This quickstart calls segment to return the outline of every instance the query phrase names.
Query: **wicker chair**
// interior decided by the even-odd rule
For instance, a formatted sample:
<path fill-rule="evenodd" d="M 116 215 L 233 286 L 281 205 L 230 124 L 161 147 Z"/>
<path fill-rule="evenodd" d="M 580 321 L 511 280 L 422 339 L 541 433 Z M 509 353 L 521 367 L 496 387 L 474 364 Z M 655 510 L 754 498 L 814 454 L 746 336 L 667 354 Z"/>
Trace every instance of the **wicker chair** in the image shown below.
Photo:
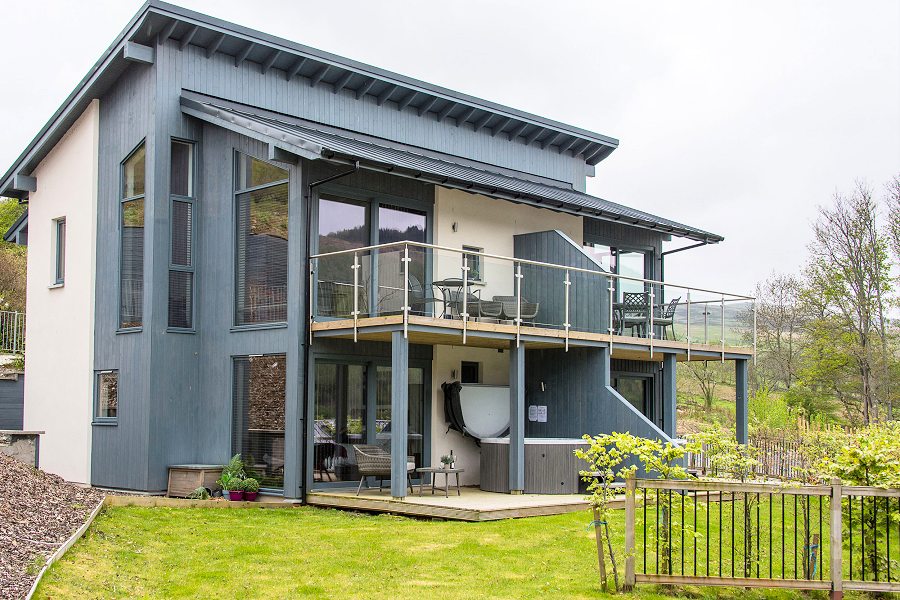
<path fill-rule="evenodd" d="M 524 297 L 521 300 L 521 308 L 517 309 L 517 301 L 516 296 L 493 296 L 493 301 L 501 303 L 503 319 L 514 320 L 517 318 L 517 313 L 520 309 L 520 315 L 523 322 L 533 322 L 539 312 L 540 303 L 527 301 Z"/>
<path fill-rule="evenodd" d="M 383 480 L 391 477 L 391 454 L 378 446 L 370 445 L 353 445 L 357 464 L 357 468 L 361 478 L 357 492 L 357 497 L 361 492 L 362 486 L 368 476 L 379 478 L 379 492 L 383 487 Z M 414 456 L 407 456 L 407 481 L 411 492 L 413 492 L 412 482 L 410 474 L 415 468 Z"/>

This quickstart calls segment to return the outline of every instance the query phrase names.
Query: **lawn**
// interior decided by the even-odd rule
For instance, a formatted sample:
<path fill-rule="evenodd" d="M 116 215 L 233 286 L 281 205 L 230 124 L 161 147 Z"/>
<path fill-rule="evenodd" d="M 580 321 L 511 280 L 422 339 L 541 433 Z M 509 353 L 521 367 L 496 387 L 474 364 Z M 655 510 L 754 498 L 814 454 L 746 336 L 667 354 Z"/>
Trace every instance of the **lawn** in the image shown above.
<path fill-rule="evenodd" d="M 403 597 L 454 598 L 598 598 L 596 551 L 588 513 L 483 523 L 423 521 L 383 515 L 366 515 L 307 507 L 294 509 L 153 508 L 122 507 L 105 509 L 82 540 L 46 574 L 36 598 L 200 597 L 207 596 L 268 598 L 309 597 L 396 598 Z M 662 599 L 676 595 L 697 598 L 824 598 L 825 594 L 689 588 L 675 591 L 641 586 L 636 594 L 619 598 Z M 621 549 L 622 511 L 616 511 L 613 527 L 616 545 Z"/>

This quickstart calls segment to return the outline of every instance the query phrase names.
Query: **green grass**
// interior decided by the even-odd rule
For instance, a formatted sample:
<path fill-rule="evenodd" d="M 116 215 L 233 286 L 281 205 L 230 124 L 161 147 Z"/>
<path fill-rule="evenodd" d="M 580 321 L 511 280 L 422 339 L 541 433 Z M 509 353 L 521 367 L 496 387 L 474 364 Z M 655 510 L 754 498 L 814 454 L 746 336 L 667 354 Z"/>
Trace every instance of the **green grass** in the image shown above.
<path fill-rule="evenodd" d="M 422 521 L 383 515 L 365 515 L 312 508 L 259 510 L 212 508 L 183 509 L 126 507 L 105 509 L 75 547 L 48 571 L 38 591 L 37 598 L 181 598 L 210 596 L 248 598 L 341 597 L 364 598 L 426 597 L 431 598 L 599 598 L 595 543 L 588 513 L 483 523 Z M 825 598 L 824 594 L 706 588 L 666 589 L 640 585 L 636 593 L 621 598 L 660 599 L 673 597 L 755 599 Z M 612 529 L 621 564 L 623 512 L 616 511 Z"/>

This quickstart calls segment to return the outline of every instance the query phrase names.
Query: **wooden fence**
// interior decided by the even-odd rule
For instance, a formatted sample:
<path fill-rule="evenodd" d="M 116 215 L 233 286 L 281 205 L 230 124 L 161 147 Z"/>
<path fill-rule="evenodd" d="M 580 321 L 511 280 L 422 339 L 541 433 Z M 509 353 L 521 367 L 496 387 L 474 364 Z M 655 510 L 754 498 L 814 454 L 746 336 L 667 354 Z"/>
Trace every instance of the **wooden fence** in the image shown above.
<path fill-rule="evenodd" d="M 756 450 L 758 463 L 753 468 L 753 474 L 757 477 L 787 480 L 796 480 L 802 478 L 804 465 L 800 447 L 801 441 L 793 439 L 781 438 L 751 437 L 749 440 L 750 446 Z M 699 453 L 690 453 L 686 454 L 687 468 L 704 476 L 716 476 L 710 461 L 711 457 L 705 448 Z"/>
<path fill-rule="evenodd" d="M 900 489 L 843 486 L 836 479 L 831 485 L 795 486 L 766 483 L 735 483 L 714 481 L 630 479 L 626 480 L 625 587 L 630 590 L 637 583 L 700 585 L 827 590 L 837 599 L 844 590 L 879 592 L 900 592 Z"/>

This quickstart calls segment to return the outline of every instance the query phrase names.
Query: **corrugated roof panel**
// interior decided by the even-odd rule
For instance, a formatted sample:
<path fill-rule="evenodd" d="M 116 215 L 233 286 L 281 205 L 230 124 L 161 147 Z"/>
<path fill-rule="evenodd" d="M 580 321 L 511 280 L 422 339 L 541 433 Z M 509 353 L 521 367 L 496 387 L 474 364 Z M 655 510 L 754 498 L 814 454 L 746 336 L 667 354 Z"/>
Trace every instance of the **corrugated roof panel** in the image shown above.
<path fill-rule="evenodd" d="M 283 121 L 262 115 L 183 98 L 182 103 L 198 116 L 205 114 L 245 128 L 250 132 L 264 135 L 280 142 L 303 141 L 301 155 L 308 156 L 311 149 L 320 146 L 323 159 L 341 156 L 366 163 L 374 163 L 395 169 L 409 171 L 411 175 L 426 175 L 439 184 L 485 194 L 515 199 L 530 200 L 537 203 L 556 202 L 560 206 L 587 216 L 626 223 L 700 241 L 715 243 L 724 240 L 721 236 L 578 191 L 532 181 L 452 162 L 379 143 L 354 138 Z"/>

